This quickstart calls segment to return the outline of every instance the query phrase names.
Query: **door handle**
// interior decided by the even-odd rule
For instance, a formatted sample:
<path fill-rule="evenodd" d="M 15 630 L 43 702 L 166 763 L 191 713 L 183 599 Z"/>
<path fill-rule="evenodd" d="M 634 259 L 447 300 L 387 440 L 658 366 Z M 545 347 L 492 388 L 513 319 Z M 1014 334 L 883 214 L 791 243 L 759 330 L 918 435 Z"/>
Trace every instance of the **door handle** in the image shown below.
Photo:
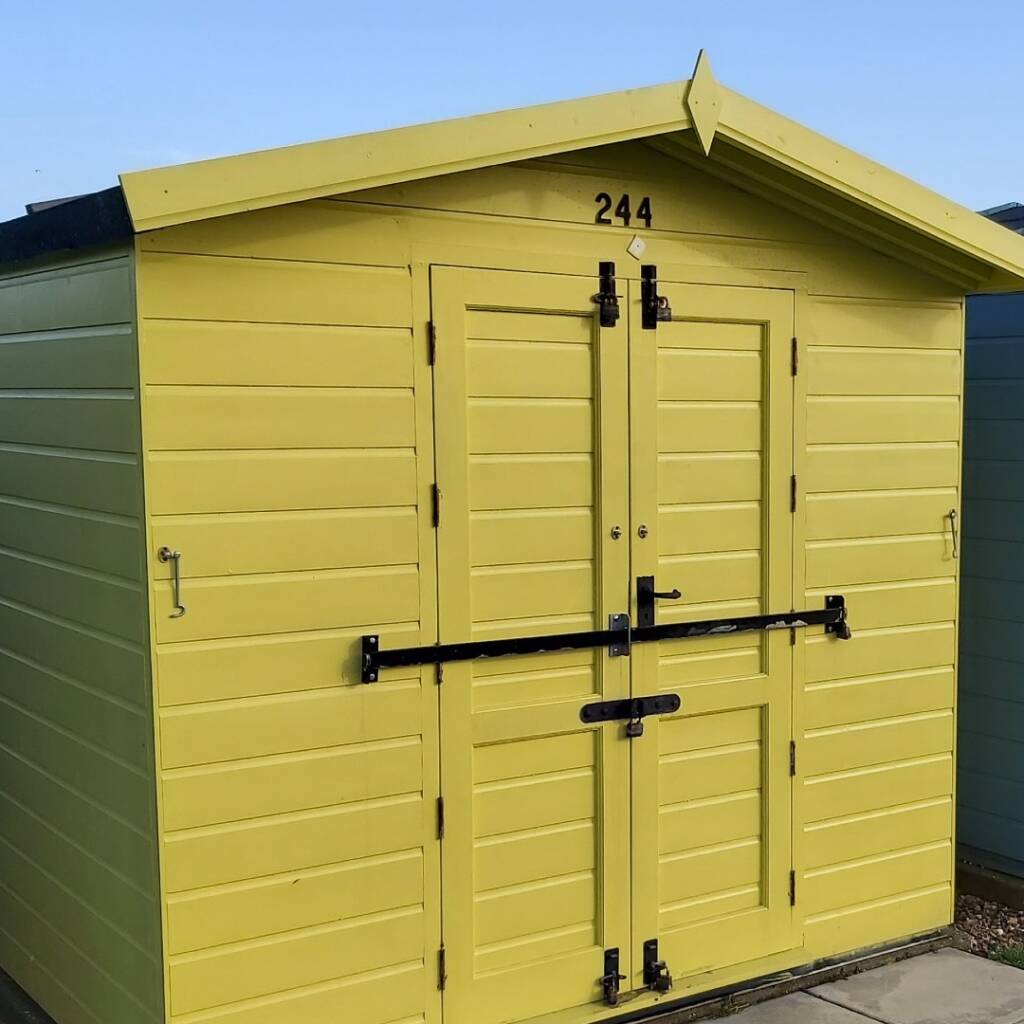
<path fill-rule="evenodd" d="M 636 583 L 637 591 L 637 622 L 639 627 L 654 626 L 656 616 L 655 603 L 656 599 L 675 600 L 681 599 L 682 595 L 679 589 L 675 588 L 669 591 L 655 591 L 654 576 L 639 576 Z"/>

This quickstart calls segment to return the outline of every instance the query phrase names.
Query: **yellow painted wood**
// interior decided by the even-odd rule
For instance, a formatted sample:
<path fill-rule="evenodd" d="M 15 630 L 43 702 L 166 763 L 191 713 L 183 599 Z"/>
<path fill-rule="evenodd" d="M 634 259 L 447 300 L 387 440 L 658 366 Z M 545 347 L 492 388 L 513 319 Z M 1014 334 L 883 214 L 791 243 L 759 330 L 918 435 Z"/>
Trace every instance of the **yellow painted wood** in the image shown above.
<path fill-rule="evenodd" d="M 608 537 L 613 523 L 626 528 L 626 328 L 599 328 L 591 299 L 593 282 L 579 278 L 435 268 L 432 274 L 432 313 L 437 336 L 436 431 L 442 516 L 438 533 L 441 639 L 601 628 L 611 612 L 626 607 L 628 547 Z M 588 652 L 446 666 L 441 696 L 441 762 L 446 821 L 442 916 L 447 954 L 446 1018 L 457 1023 L 527 1019 L 540 1013 L 599 1003 L 604 947 L 618 944 L 629 966 L 628 747 L 614 729 L 585 727 L 578 717 L 583 700 L 626 695 L 625 660 Z M 547 686 L 552 670 L 561 674 L 554 688 Z"/>
<path fill-rule="evenodd" d="M 659 589 L 680 588 L 681 602 L 658 602 L 658 621 L 755 613 L 760 609 L 792 606 L 788 486 L 792 465 L 792 383 L 789 367 L 793 293 L 658 282 L 678 321 L 648 339 L 640 324 L 638 290 L 630 290 L 631 329 L 642 342 L 631 346 L 632 478 L 633 521 L 654 527 L 646 538 L 633 533 L 633 573 L 654 575 Z M 634 972 L 643 940 L 653 936 L 675 975 L 684 978 L 800 945 L 788 891 L 788 872 L 792 863 L 791 784 L 788 775 L 793 658 L 786 636 L 727 639 L 748 646 L 739 658 L 708 652 L 697 679 L 740 677 L 735 684 L 702 682 L 703 699 L 693 702 L 684 688 L 682 714 L 670 719 L 647 719 L 643 737 L 632 742 Z M 677 660 L 701 653 L 686 641 L 636 647 L 631 657 L 633 693 L 639 695 L 677 687 Z M 721 471 L 708 492 L 683 490 L 707 463 L 704 458 L 675 465 L 673 475 L 659 472 L 665 457 L 680 451 L 707 453 Z M 714 328 L 723 328 L 712 357 L 703 346 Z M 729 384 L 709 369 L 716 359 Z M 766 565 L 761 558 L 766 548 L 774 553 Z M 721 497 L 745 499 L 723 504 Z"/>

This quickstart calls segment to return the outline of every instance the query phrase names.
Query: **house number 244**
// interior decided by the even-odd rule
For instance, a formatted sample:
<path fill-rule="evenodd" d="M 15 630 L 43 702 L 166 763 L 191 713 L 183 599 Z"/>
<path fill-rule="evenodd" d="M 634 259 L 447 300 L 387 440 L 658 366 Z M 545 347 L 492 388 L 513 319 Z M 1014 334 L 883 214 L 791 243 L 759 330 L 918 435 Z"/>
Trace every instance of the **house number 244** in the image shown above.
<path fill-rule="evenodd" d="M 599 205 L 595 218 L 595 224 L 610 225 L 614 223 L 609 214 L 613 205 L 613 197 L 606 192 L 599 192 L 595 197 L 595 203 Z M 629 193 L 623 193 L 614 208 L 614 216 L 620 220 L 624 226 L 628 227 L 634 215 L 631 204 L 631 198 Z M 637 219 L 643 221 L 647 228 L 652 227 L 652 212 L 650 196 L 644 196 L 637 207 L 635 213 Z"/>

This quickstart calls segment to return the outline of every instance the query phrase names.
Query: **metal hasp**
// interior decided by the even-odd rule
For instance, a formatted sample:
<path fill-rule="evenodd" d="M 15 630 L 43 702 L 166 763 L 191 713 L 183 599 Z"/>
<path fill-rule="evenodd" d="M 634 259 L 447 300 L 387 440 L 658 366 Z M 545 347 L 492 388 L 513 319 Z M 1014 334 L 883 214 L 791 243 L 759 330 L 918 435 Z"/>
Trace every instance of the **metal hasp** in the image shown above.
<path fill-rule="evenodd" d="M 847 620 L 847 611 L 843 595 L 826 596 L 824 609 L 732 618 L 670 623 L 631 628 L 628 614 L 618 614 L 610 617 L 608 629 L 595 631 L 429 645 L 381 651 L 379 635 L 364 635 L 361 640 L 361 680 L 365 683 L 377 682 L 381 669 L 414 665 L 423 665 L 497 657 L 607 647 L 611 656 L 627 656 L 633 644 L 652 641 L 781 629 L 792 629 L 822 625 L 827 633 L 846 641 L 852 636 Z"/>
<path fill-rule="evenodd" d="M 620 982 L 625 980 L 625 975 L 621 974 L 619 970 L 620 959 L 618 947 L 605 950 L 604 955 L 604 975 L 599 979 L 605 1004 L 609 1006 L 617 1006 L 619 1002 Z"/>
<path fill-rule="evenodd" d="M 160 562 L 172 564 L 172 590 L 174 607 L 169 617 L 174 618 L 181 617 L 186 613 L 186 609 L 181 600 L 181 575 L 180 570 L 181 552 L 165 546 L 158 549 L 157 556 Z"/>
<path fill-rule="evenodd" d="M 651 939 L 644 942 L 643 949 L 643 979 L 645 986 L 654 991 L 661 993 L 667 992 L 672 988 L 673 980 L 665 961 L 658 958 L 658 939 Z"/>
<path fill-rule="evenodd" d="M 621 720 L 627 721 L 626 736 L 632 738 L 643 735 L 643 718 L 655 715 L 673 714 L 681 708 L 681 699 L 678 694 L 659 694 L 657 695 L 588 703 L 581 708 L 579 717 L 582 722 L 589 724 Z"/>
<path fill-rule="evenodd" d="M 642 265 L 641 270 L 641 289 L 642 329 L 656 329 L 658 322 L 667 322 L 672 320 L 672 311 L 666 296 L 658 296 L 657 267 L 653 265 Z"/>
<path fill-rule="evenodd" d="M 600 323 L 601 327 L 613 327 L 619 319 L 620 311 L 616 289 L 616 274 L 615 263 L 610 261 L 599 261 L 599 289 L 593 298 L 599 307 Z"/>
<path fill-rule="evenodd" d="M 655 590 L 655 576 L 639 576 L 636 581 L 637 611 L 637 622 L 640 627 L 654 626 L 656 617 L 655 604 L 656 599 L 679 600 L 683 595 L 676 587 L 669 591 L 659 592 Z"/>

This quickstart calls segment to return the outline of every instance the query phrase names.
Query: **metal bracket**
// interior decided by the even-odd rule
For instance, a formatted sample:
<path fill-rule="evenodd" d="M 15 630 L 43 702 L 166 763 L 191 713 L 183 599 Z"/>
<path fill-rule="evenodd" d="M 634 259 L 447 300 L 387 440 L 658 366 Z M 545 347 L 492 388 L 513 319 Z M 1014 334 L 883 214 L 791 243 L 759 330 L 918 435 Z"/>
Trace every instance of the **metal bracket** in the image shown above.
<path fill-rule="evenodd" d="M 823 624 L 825 632 L 847 641 L 852 635 L 848 624 L 845 601 L 842 595 L 827 596 L 823 609 L 731 618 L 677 622 L 631 628 L 626 613 L 610 616 L 608 630 L 438 644 L 381 651 L 379 635 L 369 633 L 361 638 L 361 678 L 364 683 L 377 682 L 381 669 L 405 666 L 433 664 L 515 655 L 523 655 L 604 647 L 614 656 L 628 655 L 634 643 L 737 633 L 801 628 Z"/>
<path fill-rule="evenodd" d="M 620 311 L 616 289 L 616 274 L 615 263 L 611 261 L 599 261 L 599 289 L 592 299 L 598 304 L 600 313 L 600 326 L 605 327 L 613 327 L 619 319 Z"/>
<path fill-rule="evenodd" d="M 657 267 L 653 265 L 642 265 L 641 270 L 641 283 L 642 329 L 656 329 L 658 323 L 672 321 L 672 311 L 666 296 L 658 296 Z"/>
<path fill-rule="evenodd" d="M 678 694 L 667 693 L 650 696 L 595 702 L 586 704 L 581 708 L 579 716 L 582 722 L 589 724 L 619 720 L 638 720 L 650 716 L 676 713 L 681 706 L 681 699 Z"/>
<path fill-rule="evenodd" d="M 621 974 L 619 970 L 620 960 L 618 947 L 605 950 L 604 955 L 604 975 L 599 979 L 605 1004 L 609 1006 L 616 1006 L 619 1002 L 620 982 L 625 980 L 625 975 Z"/>
<path fill-rule="evenodd" d="M 658 958 L 658 939 L 652 939 L 644 942 L 643 949 L 643 981 L 646 986 L 656 992 L 665 993 L 673 987 L 673 980 L 665 961 Z"/>

